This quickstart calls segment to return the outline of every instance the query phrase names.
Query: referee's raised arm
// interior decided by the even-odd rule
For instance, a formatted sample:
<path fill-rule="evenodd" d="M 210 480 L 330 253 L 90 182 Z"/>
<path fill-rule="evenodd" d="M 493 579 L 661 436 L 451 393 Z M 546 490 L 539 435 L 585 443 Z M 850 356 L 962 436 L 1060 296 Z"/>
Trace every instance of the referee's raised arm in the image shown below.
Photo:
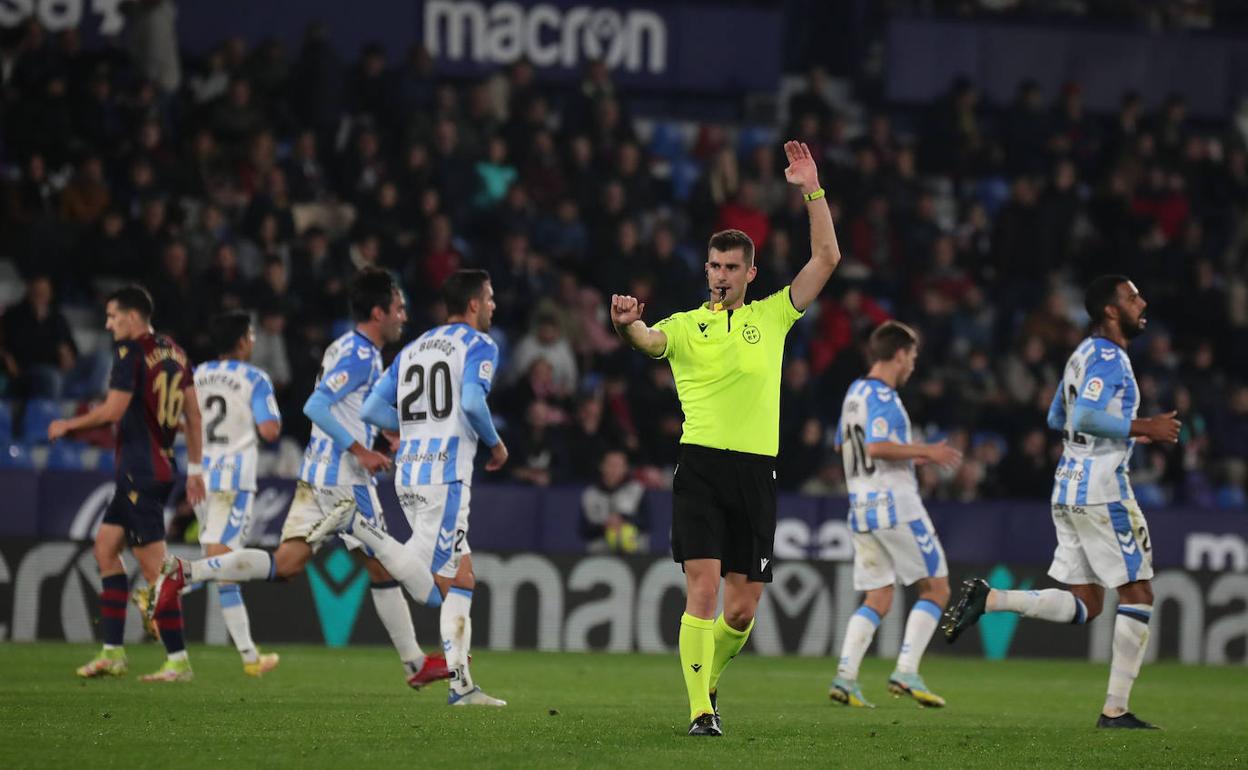
<path fill-rule="evenodd" d="M 811 257 L 792 282 L 790 291 L 791 301 L 797 310 L 804 311 L 818 296 L 840 261 L 841 255 L 834 228 L 831 213 L 818 178 L 818 171 L 807 145 L 801 142 L 790 141 L 785 144 L 785 151 L 790 164 L 785 170 L 786 181 L 799 187 L 805 199 L 810 222 L 812 252 Z"/>
<path fill-rule="evenodd" d="M 646 304 L 631 296 L 623 295 L 611 295 L 611 320 L 616 331 L 629 345 L 653 358 L 662 356 L 667 346 L 667 337 L 663 331 L 648 327 L 641 319 Z"/>

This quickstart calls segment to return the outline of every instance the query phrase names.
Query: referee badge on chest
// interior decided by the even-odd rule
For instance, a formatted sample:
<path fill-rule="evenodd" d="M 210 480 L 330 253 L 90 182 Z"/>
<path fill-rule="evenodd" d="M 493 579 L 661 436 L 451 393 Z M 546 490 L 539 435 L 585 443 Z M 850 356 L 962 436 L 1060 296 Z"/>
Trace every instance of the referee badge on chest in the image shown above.
<path fill-rule="evenodd" d="M 746 324 L 742 331 L 742 335 L 745 341 L 750 344 L 757 344 L 761 338 L 761 333 L 757 327 L 752 325 Z"/>

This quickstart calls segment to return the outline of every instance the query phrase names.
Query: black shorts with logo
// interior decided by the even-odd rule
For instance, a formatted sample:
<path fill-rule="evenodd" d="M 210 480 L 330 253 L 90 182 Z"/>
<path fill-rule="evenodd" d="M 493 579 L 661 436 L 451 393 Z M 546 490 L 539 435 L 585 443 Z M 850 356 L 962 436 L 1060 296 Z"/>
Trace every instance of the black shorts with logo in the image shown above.
<path fill-rule="evenodd" d="M 102 523 L 121 526 L 126 532 L 129 545 L 138 546 L 164 540 L 166 534 L 164 510 L 174 486 L 172 481 L 136 480 L 127 475 L 118 475 L 115 492 L 111 502 L 103 517 Z"/>
<path fill-rule="evenodd" d="M 774 534 L 776 526 L 776 496 L 775 457 L 684 444 L 673 482 L 672 552 L 675 561 L 708 558 L 721 560 L 721 574 L 732 572 L 746 575 L 753 582 L 771 582 Z"/>

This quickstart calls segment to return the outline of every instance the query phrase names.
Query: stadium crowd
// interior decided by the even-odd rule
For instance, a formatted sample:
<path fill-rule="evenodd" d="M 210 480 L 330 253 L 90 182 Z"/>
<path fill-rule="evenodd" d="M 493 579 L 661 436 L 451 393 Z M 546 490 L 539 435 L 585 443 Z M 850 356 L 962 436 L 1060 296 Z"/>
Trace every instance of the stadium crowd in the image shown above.
<path fill-rule="evenodd" d="M 817 69 L 782 105 L 785 117 L 770 126 L 679 125 L 636 115 L 604 66 L 591 64 L 577 83 L 547 84 L 523 61 L 478 82 L 444 78 L 422 49 L 396 61 L 375 45 L 345 62 L 314 24 L 300 48 L 232 39 L 201 58 L 171 56 L 157 24 L 129 49 L 84 50 L 73 30 L 50 36 L 33 21 L 0 39 L 0 254 L 15 265 L 26 289 L 4 312 L 0 350 L 5 399 L 83 399 L 103 390 L 100 351 L 78 349 L 66 313 L 98 325 L 101 292 L 126 281 L 141 281 L 155 296 L 157 329 L 171 333 L 198 361 L 210 357 L 205 321 L 223 309 L 250 308 L 256 315 L 256 363 L 272 375 L 291 438 L 307 438 L 301 407 L 315 380 L 324 346 L 346 327 L 345 281 L 364 265 L 392 270 L 408 291 L 410 338 L 445 317 L 439 287 L 459 266 L 488 268 L 499 301 L 493 333 L 503 351 L 500 377 L 491 400 L 512 454 L 510 477 L 527 484 L 596 483 L 609 495 L 626 467 L 643 485 L 661 485 L 675 460 L 682 419 L 669 367 L 626 354 L 608 324 L 605 300 L 613 291 L 644 297 L 651 322 L 701 301 L 705 240 L 716 228 L 742 228 L 759 246 L 754 298 L 782 287 L 806 259 L 808 228 L 803 200 L 784 180 L 781 138 L 808 142 L 824 175 L 845 260 L 824 296 L 793 331 L 782 383 L 780 486 L 813 494 L 841 494 L 845 488 L 833 439 L 845 387 L 864 372 L 864 334 L 890 316 L 912 323 L 924 335 L 919 373 L 904 394 L 911 418 L 928 440 L 948 439 L 969 459 L 955 474 L 922 467 L 924 494 L 935 498 L 1048 497 L 1060 445 L 1043 419 L 1064 362 L 1084 333 L 1081 287 L 1094 274 L 1123 271 L 1134 279 L 1151 305 L 1149 330 L 1132 352 L 1142 391 L 1141 415 L 1177 409 L 1185 431 L 1176 449 L 1137 448 L 1132 477 L 1144 501 L 1243 506 L 1248 454 L 1248 150 L 1235 124 L 1195 125 L 1178 95 L 1154 112 L 1128 92 L 1117 115 L 1087 115 L 1076 83 L 1053 95 L 1024 82 L 1014 104 L 985 104 L 970 81 L 955 82 L 946 98 L 921 110 L 871 104 L 862 121 L 852 120 Z"/>

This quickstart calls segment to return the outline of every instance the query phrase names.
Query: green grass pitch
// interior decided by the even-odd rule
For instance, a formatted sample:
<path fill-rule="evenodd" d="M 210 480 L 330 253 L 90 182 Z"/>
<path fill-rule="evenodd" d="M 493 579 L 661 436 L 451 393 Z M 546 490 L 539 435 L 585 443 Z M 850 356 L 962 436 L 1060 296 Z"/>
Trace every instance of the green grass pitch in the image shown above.
<path fill-rule="evenodd" d="M 72 670 L 92 656 L 93 646 L 50 644 L 0 644 L 0 768 L 291 767 L 303 768 L 664 767 L 702 768 L 931 767 L 1230 767 L 1248 764 L 1248 677 L 1241 668 L 1146 665 L 1133 697 L 1133 710 L 1166 729 L 1148 733 L 1093 730 L 1107 675 L 1106 665 L 1052 661 L 983 662 L 930 655 L 922 670 L 930 686 L 950 701 L 946 710 L 925 710 L 887 695 L 884 684 L 892 662 L 869 657 L 863 668 L 864 691 L 880 706 L 871 712 L 832 705 L 825 692 L 835 664 L 832 659 L 740 657 L 720 684 L 726 736 L 720 740 L 687 738 L 685 695 L 674 656 L 480 652 L 474 656 L 474 677 L 490 693 L 510 701 L 505 710 L 447 708 L 444 682 L 417 693 L 406 688 L 392 650 L 379 648 L 274 647 L 283 655 L 281 667 L 261 680 L 244 678 L 235 652 L 222 648 L 192 647 L 196 681 L 188 684 L 142 684 L 136 676 L 155 669 L 162 657 L 154 645 L 129 648 L 131 671 L 123 680 L 78 681 Z"/>

